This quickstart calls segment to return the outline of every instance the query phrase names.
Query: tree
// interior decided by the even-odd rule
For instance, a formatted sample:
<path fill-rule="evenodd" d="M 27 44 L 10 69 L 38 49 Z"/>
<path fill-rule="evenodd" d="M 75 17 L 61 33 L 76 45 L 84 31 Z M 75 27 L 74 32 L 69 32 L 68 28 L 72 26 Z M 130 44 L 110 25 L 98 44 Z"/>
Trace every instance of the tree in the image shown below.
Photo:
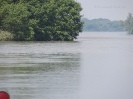
<path fill-rule="evenodd" d="M 82 11 L 81 5 L 77 2 L 73 0 L 57 0 L 59 1 L 51 0 L 10 0 L 6 1 L 0 0 L 1 4 L 0 5 L 1 6 L 0 9 L 0 28 L 8 31 L 14 34 L 15 36 L 14 35 L 15 40 L 37 40 L 42 41 L 47 40 L 45 41 L 56 40 L 66 40 L 70 41 L 74 40 L 78 36 L 79 32 L 82 32 L 83 22 L 80 21 L 82 16 L 80 14 L 81 9 Z"/>
<path fill-rule="evenodd" d="M 32 31 L 32 26 L 31 28 L 29 24 L 30 20 L 29 19 L 30 13 L 27 9 L 27 5 L 24 3 L 18 2 L 20 3 L 14 4 L 16 2 L 13 0 L 11 4 L 11 1 L 8 3 L 3 5 L 1 10 L 0 12 L 0 16 L 2 23 L 2 29 L 10 32 L 14 34 L 14 39 L 17 40 L 31 40 L 35 37 L 33 37 L 34 35 L 34 31 Z"/>
<path fill-rule="evenodd" d="M 129 13 L 127 18 L 124 23 L 124 26 L 126 30 L 127 30 L 129 34 L 133 34 L 133 18 L 131 13 Z"/>
<path fill-rule="evenodd" d="M 120 21 L 121 26 L 123 26 L 124 27 L 126 31 L 128 31 L 129 34 L 133 34 L 133 17 L 131 13 L 129 13 L 126 20 L 124 21 Z"/>

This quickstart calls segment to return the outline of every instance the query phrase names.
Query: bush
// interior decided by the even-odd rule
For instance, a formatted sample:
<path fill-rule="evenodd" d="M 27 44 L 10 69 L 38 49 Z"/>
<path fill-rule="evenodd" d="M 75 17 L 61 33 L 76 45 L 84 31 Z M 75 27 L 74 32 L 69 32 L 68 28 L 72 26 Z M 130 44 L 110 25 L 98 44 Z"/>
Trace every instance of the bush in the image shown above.
<path fill-rule="evenodd" d="M 13 34 L 9 33 L 10 32 L 0 30 L 0 41 L 6 41 L 13 40 Z"/>

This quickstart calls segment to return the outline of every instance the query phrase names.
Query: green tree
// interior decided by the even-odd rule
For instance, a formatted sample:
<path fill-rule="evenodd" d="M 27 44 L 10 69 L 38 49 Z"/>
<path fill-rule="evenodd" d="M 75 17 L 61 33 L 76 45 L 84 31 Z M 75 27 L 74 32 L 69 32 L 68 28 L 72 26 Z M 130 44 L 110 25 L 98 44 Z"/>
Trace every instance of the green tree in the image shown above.
<path fill-rule="evenodd" d="M 133 17 L 131 13 L 129 13 L 126 20 L 124 21 L 121 20 L 119 23 L 122 24 L 120 25 L 124 27 L 126 31 L 128 31 L 129 34 L 133 34 Z"/>
<path fill-rule="evenodd" d="M 27 9 L 27 5 L 24 3 L 18 2 L 20 3 L 14 4 L 16 2 L 13 0 L 13 2 L 11 4 L 9 3 L 3 5 L 1 10 L 0 11 L 0 16 L 2 24 L 1 28 L 14 34 L 14 39 L 17 40 L 32 40 L 34 37 L 34 31 L 32 31 L 32 26 L 31 28 L 29 24 L 30 20 L 29 19 L 30 13 Z"/>
<path fill-rule="evenodd" d="M 124 23 L 124 26 L 126 30 L 127 30 L 129 34 L 133 34 L 133 17 L 131 13 L 129 13 L 127 18 Z"/>
<path fill-rule="evenodd" d="M 82 31 L 83 22 L 80 21 L 82 16 L 80 14 L 81 9 L 82 11 L 81 5 L 73 0 L 57 0 L 59 1 L 51 0 L 11 0 L 3 1 L 5 0 L 0 0 L 0 29 L 8 31 L 14 34 L 15 35 L 14 38 L 16 40 L 37 40 L 41 41 L 48 40 L 46 41 L 53 40 L 66 40 L 70 41 L 74 40 L 78 36 L 79 32 L 83 32 Z"/>

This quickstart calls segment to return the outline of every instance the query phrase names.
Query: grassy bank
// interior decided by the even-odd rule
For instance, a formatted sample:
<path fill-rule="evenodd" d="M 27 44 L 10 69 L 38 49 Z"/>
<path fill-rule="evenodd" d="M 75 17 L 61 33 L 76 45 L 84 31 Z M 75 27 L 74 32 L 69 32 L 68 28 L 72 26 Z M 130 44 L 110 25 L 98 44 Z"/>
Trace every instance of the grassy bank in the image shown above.
<path fill-rule="evenodd" d="M 0 30 L 0 41 L 9 41 L 13 40 L 13 35 L 10 33 L 9 32 Z"/>

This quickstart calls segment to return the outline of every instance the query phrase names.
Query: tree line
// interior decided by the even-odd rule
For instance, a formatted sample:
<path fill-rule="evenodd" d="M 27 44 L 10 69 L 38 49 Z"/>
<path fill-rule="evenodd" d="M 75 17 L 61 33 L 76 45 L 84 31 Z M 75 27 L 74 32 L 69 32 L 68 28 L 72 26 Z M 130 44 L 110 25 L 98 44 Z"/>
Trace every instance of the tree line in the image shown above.
<path fill-rule="evenodd" d="M 83 31 L 91 31 L 98 32 L 96 31 L 100 32 L 99 31 L 103 32 L 104 31 L 109 32 L 124 31 L 124 28 L 121 26 L 119 21 L 111 21 L 108 19 L 101 19 L 103 18 L 88 20 L 90 19 L 84 18 L 81 20 L 84 22 Z"/>
<path fill-rule="evenodd" d="M 0 0 L 0 30 L 7 31 L 13 34 L 14 41 L 15 40 L 27 40 L 46 41 L 52 41 L 50 40 L 59 41 L 71 41 L 75 39 L 76 39 L 79 34 L 79 32 L 82 32 L 83 22 L 81 21 L 81 17 L 80 12 L 82 9 L 80 3 L 79 3 L 74 0 Z"/>

